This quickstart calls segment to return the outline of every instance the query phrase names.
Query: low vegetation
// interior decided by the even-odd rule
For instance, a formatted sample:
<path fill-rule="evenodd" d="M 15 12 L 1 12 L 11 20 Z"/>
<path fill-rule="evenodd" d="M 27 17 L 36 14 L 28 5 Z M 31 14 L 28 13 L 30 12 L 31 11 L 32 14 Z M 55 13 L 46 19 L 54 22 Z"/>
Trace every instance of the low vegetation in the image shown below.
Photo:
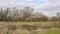
<path fill-rule="evenodd" d="M 59 28 L 60 24 L 59 26 L 60 23 L 58 22 L 1 22 L 0 25 L 0 34 L 57 34 L 57 33 L 60 34 L 60 26 Z M 5 26 L 5 24 L 6 24 L 6 25 Z M 4 33 L 2 33 L 2 32 L 3 32 Z"/>

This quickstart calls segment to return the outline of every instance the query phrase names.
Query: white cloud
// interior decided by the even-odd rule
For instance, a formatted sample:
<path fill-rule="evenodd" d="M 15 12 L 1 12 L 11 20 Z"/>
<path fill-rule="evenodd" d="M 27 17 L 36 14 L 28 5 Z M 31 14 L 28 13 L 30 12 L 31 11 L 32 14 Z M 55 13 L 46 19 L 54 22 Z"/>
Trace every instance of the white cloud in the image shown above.
<path fill-rule="evenodd" d="M 24 1 L 30 2 L 33 0 L 26 0 Z"/>
<path fill-rule="evenodd" d="M 60 12 L 60 0 L 46 0 L 49 2 L 45 4 L 47 5 L 45 5 L 41 8 L 37 10 L 41 10 L 39 11 L 43 12 L 48 15 L 53 16 L 51 15 L 56 15 L 56 12 Z"/>
<path fill-rule="evenodd" d="M 19 2 L 16 0 L 0 0 L 0 7 L 22 7 L 27 5 L 28 6 L 33 7 L 37 12 L 37 10 L 43 12 L 48 15 L 55 15 L 58 10 L 60 13 L 60 0 L 33 0 L 35 1 L 31 0 L 23 0 Z M 42 2 L 40 1 L 44 1 L 44 4 L 42 5 L 37 3 Z"/>
<path fill-rule="evenodd" d="M 17 0 L 7 0 L 9 1 L 1 2 L 0 1 L 0 6 L 3 7 L 15 7 L 22 6 L 24 4 L 20 2 L 17 2 Z"/>

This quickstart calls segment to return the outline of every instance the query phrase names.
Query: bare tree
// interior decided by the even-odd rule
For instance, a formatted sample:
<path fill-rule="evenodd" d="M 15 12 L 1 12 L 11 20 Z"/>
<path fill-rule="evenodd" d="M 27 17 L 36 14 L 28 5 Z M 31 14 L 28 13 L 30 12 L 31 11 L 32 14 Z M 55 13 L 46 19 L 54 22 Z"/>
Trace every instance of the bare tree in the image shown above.
<path fill-rule="evenodd" d="M 7 8 L 3 10 L 1 7 L 0 14 L 0 21 L 47 21 L 48 19 L 48 17 L 42 13 L 40 12 L 41 13 L 38 12 L 34 14 L 34 8 L 32 8 L 27 6 L 22 9 L 21 9 L 15 7 L 10 9 L 11 8 Z"/>
<path fill-rule="evenodd" d="M 60 12 L 57 12 L 57 17 L 60 17 Z"/>
<path fill-rule="evenodd" d="M 31 16 L 32 9 L 31 8 L 26 6 L 27 7 L 24 7 L 23 11 L 23 15 L 24 21 L 29 17 Z"/>
<path fill-rule="evenodd" d="M 3 9 L 1 7 L 0 14 L 0 21 L 3 21 L 3 17 L 2 13 Z"/>

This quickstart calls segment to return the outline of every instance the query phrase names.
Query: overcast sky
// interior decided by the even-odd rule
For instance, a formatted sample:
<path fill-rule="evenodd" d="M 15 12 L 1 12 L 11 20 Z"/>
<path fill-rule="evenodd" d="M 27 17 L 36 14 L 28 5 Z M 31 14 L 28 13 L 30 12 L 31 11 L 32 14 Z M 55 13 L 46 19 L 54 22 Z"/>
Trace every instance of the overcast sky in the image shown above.
<path fill-rule="evenodd" d="M 21 8 L 25 6 L 29 6 L 34 8 L 36 10 L 34 11 L 39 11 L 44 13 L 45 14 L 49 16 L 56 15 L 56 12 L 60 12 L 60 0 L 0 0 L 0 8 L 13 7 L 20 7 Z"/>

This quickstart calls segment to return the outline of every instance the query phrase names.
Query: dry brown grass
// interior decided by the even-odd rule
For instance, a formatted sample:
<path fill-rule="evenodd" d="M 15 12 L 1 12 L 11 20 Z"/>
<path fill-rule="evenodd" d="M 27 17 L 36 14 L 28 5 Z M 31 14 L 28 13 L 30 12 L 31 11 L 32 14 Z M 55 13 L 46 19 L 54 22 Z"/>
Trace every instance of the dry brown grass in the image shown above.
<path fill-rule="evenodd" d="M 43 33 L 44 32 L 44 30 L 48 30 L 48 29 L 41 29 L 40 27 L 48 28 L 48 27 L 53 26 L 53 23 L 50 22 L 48 23 L 48 22 L 0 22 L 0 34 L 34 34 L 34 33 L 40 34 L 40 33 Z M 53 28 L 51 30 L 55 29 L 54 30 L 58 28 Z M 39 27 L 33 27 L 33 26 L 39 26 Z M 23 30 L 21 27 L 25 27 Z M 23 26 L 25 24 L 25 26 Z M 27 30 L 30 29 L 30 30 Z M 26 26 L 28 26 L 26 27 Z M 29 27 L 30 26 L 30 27 Z M 36 29 L 35 28 L 36 28 Z M 35 30 L 34 29 L 35 29 Z"/>
<path fill-rule="evenodd" d="M 31 33 L 31 31 L 37 31 L 38 32 L 38 30 L 31 30 L 31 31 L 29 31 L 26 29 L 23 30 L 21 27 L 7 22 L 0 22 L 0 34 L 28 34 Z M 16 28 L 14 29 L 14 27 Z M 15 27 L 16 26 L 16 27 Z"/>

